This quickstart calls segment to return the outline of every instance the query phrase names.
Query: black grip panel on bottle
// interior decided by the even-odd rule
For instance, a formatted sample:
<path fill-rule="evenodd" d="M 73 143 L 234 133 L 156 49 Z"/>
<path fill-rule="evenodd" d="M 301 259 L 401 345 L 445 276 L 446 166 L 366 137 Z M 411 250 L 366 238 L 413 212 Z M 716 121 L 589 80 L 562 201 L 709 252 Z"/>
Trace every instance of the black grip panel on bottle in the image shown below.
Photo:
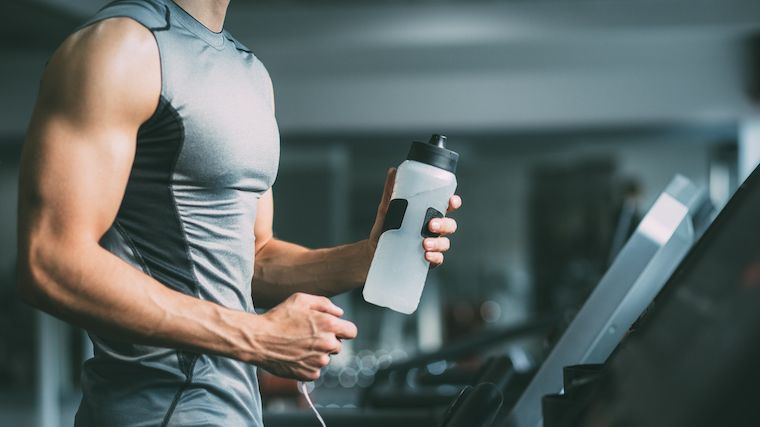
<path fill-rule="evenodd" d="M 430 231 L 429 227 L 429 223 L 432 219 L 445 217 L 441 212 L 434 208 L 430 207 L 427 211 L 423 222 L 423 226 L 420 234 L 425 238 L 430 237 L 437 237 L 441 234 L 434 233 Z"/>
<path fill-rule="evenodd" d="M 400 229 L 408 206 L 408 201 L 405 199 L 394 199 L 391 200 L 384 220 L 382 232 L 381 234 L 389 230 Z"/>

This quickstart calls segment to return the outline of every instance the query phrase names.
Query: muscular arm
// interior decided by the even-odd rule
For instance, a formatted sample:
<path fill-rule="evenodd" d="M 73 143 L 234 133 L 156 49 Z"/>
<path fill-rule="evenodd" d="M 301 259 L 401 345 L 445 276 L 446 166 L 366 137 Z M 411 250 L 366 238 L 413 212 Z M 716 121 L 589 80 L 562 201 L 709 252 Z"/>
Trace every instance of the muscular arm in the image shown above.
<path fill-rule="evenodd" d="M 308 249 L 301 246 L 275 239 L 272 232 L 273 218 L 273 198 L 271 189 L 260 198 L 255 228 L 256 240 L 256 253 L 255 272 L 252 284 L 254 301 L 258 307 L 270 307 L 280 302 L 295 292 L 304 292 L 316 295 L 331 296 L 351 290 L 364 284 L 376 246 L 382 230 L 382 226 L 389 204 L 395 177 L 395 169 L 391 169 L 388 174 L 375 223 L 368 239 L 352 244 L 324 249 Z M 443 252 L 449 248 L 448 237 L 426 238 L 423 243 L 426 251 L 425 257 L 434 267 L 443 262 Z M 455 232 L 457 225 L 452 218 L 442 218 L 431 222 L 431 230 L 443 236 Z M 461 205 L 461 199 L 455 195 L 450 201 L 448 212 L 453 211 Z"/>
<path fill-rule="evenodd" d="M 273 238 L 272 224 L 273 206 L 271 189 L 261 197 L 259 204 L 255 231 L 256 237 L 256 256 L 254 277 L 252 283 L 254 301 L 257 307 L 272 307 L 296 292 L 304 292 L 315 295 L 332 296 L 352 289 L 362 285 L 366 277 L 373 252 L 366 240 L 354 244 L 324 249 L 308 249 L 295 244 Z"/>
<path fill-rule="evenodd" d="M 113 18 L 81 30 L 66 41 L 47 65 L 22 155 L 19 192 L 18 263 L 18 295 L 29 304 L 103 336 L 129 342 L 178 348 L 227 356 L 266 367 L 279 375 L 313 379 L 341 346 L 337 338 L 354 338 L 356 331 L 352 323 L 336 318 L 343 312 L 324 298 L 299 295 L 263 316 L 231 310 L 176 292 L 137 270 L 98 245 L 99 240 L 113 222 L 123 197 L 136 149 L 135 144 L 138 128 L 151 116 L 157 105 L 161 87 L 158 49 L 152 34 L 138 23 L 126 18 Z"/>

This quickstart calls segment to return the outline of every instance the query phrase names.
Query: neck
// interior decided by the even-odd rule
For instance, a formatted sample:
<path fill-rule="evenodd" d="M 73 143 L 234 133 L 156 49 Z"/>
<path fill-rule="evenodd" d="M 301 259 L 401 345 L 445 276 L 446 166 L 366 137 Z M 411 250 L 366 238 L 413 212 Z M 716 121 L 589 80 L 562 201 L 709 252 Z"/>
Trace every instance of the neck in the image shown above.
<path fill-rule="evenodd" d="M 222 31 L 227 10 L 230 0 L 172 0 L 194 18 L 210 30 L 217 33 Z"/>

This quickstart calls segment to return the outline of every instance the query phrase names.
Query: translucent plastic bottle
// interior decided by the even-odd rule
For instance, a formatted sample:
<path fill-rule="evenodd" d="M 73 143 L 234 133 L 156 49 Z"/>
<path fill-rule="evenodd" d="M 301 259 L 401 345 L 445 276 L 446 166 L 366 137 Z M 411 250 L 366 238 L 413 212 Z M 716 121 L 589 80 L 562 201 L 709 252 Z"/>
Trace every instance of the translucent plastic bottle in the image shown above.
<path fill-rule="evenodd" d="M 425 237 L 436 236 L 429 231 L 428 224 L 431 219 L 443 217 L 448 207 L 449 200 L 454 193 L 457 185 L 455 173 L 459 155 L 445 148 L 446 136 L 434 135 L 428 143 L 413 142 L 406 160 L 398 168 L 390 204 L 383 228 L 364 287 L 363 294 L 365 301 L 406 314 L 412 314 L 417 309 L 429 267 L 429 262 L 425 260 L 422 243 Z"/>

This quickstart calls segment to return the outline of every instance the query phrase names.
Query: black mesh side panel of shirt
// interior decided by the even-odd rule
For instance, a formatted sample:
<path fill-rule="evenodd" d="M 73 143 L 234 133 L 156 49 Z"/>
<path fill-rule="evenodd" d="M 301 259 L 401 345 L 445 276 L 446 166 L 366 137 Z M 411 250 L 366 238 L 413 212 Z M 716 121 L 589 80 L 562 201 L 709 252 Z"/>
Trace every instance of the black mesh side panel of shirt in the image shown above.
<path fill-rule="evenodd" d="M 136 154 L 128 185 L 116 221 L 126 233 L 148 269 L 147 273 L 168 287 L 186 294 L 196 295 L 196 287 L 187 244 L 170 187 L 172 175 L 177 158 L 182 148 L 184 135 L 182 122 L 178 114 L 162 96 L 157 110 L 153 117 L 141 127 L 138 133 Z"/>

